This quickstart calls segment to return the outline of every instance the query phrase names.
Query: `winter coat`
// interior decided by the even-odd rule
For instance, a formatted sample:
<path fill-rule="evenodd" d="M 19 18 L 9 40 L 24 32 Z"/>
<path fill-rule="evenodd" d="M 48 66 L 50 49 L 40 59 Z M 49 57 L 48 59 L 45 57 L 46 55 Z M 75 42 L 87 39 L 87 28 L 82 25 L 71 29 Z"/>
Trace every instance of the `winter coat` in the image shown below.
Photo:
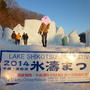
<path fill-rule="evenodd" d="M 20 40 L 21 36 L 20 34 L 17 34 L 16 37 L 17 40 Z"/>
<path fill-rule="evenodd" d="M 25 37 L 27 41 L 28 38 L 28 35 L 26 33 Z"/>
<path fill-rule="evenodd" d="M 25 35 L 24 33 L 22 37 L 23 39 L 24 41 L 25 39 Z"/>
<path fill-rule="evenodd" d="M 12 33 L 11 37 L 12 39 L 16 39 L 16 34 L 14 33 Z"/>
<path fill-rule="evenodd" d="M 39 29 L 38 33 L 48 33 L 48 30 L 50 26 L 50 24 L 46 25 L 47 24 L 42 23 Z"/>
<path fill-rule="evenodd" d="M 28 35 L 27 34 L 23 34 L 22 38 L 24 39 L 22 40 L 27 40 L 28 39 Z"/>

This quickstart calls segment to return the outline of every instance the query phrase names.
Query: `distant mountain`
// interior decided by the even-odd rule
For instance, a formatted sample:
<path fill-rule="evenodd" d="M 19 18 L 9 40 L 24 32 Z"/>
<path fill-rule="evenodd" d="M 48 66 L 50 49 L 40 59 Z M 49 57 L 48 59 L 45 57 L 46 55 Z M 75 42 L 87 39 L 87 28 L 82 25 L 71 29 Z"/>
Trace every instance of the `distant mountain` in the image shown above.
<path fill-rule="evenodd" d="M 43 16 L 42 14 L 39 14 L 35 12 L 26 10 L 27 9 L 21 8 L 19 7 L 18 3 L 14 0 L 0 0 L 0 24 L 3 28 L 3 29 L 7 27 L 11 28 L 12 30 L 17 24 L 21 24 L 23 27 L 25 19 L 36 19 L 40 20 Z"/>

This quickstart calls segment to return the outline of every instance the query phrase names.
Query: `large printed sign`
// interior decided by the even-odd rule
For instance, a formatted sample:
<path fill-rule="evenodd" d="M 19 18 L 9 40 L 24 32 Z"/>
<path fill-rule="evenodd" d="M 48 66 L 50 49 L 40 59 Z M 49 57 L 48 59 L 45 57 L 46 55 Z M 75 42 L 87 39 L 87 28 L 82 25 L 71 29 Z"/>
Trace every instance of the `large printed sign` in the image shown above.
<path fill-rule="evenodd" d="M 3 77 L 7 79 L 9 81 L 28 81 L 43 81 L 60 82 L 86 82 L 90 81 L 90 52 L 75 52 L 77 53 L 73 52 L 64 52 L 46 51 L 14 51 L 2 51 L 1 66 L 1 77 Z"/>

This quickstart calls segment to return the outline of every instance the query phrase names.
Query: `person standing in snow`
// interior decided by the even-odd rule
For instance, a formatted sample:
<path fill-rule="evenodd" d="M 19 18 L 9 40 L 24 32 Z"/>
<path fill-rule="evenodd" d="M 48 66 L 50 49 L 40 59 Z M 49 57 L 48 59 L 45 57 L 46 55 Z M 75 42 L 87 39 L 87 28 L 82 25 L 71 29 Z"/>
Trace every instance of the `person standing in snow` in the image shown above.
<path fill-rule="evenodd" d="M 45 15 L 42 19 L 42 23 L 38 31 L 38 32 L 42 37 L 42 41 L 43 47 L 47 47 L 47 36 L 48 30 L 50 26 L 50 19 L 46 16 Z"/>
<path fill-rule="evenodd" d="M 22 36 L 22 38 L 25 46 L 25 31 Z"/>
<path fill-rule="evenodd" d="M 28 38 L 28 34 L 26 32 L 25 39 L 25 44 L 27 45 Z"/>
<path fill-rule="evenodd" d="M 13 31 L 11 37 L 13 40 L 15 44 L 16 42 L 16 35 L 15 31 Z"/>
<path fill-rule="evenodd" d="M 18 44 L 20 44 L 20 40 L 21 36 L 19 32 L 16 36 L 16 44 L 20 45 Z"/>
<path fill-rule="evenodd" d="M 28 37 L 27 33 L 25 34 L 24 32 L 22 37 L 24 42 L 24 45 L 27 45 Z"/>

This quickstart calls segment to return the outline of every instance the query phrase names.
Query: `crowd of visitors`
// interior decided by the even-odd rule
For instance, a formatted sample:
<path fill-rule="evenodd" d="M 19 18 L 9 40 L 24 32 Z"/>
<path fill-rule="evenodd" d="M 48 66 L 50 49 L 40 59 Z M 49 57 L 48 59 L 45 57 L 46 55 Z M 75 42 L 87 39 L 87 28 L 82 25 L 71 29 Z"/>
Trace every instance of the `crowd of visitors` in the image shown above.
<path fill-rule="evenodd" d="M 24 45 L 27 45 L 28 37 L 27 33 L 24 32 L 22 36 L 23 37 L 21 37 L 20 33 L 16 34 L 14 30 L 11 36 L 11 37 L 13 41 L 16 45 L 19 45 L 20 43 L 21 38 L 23 39 Z"/>

